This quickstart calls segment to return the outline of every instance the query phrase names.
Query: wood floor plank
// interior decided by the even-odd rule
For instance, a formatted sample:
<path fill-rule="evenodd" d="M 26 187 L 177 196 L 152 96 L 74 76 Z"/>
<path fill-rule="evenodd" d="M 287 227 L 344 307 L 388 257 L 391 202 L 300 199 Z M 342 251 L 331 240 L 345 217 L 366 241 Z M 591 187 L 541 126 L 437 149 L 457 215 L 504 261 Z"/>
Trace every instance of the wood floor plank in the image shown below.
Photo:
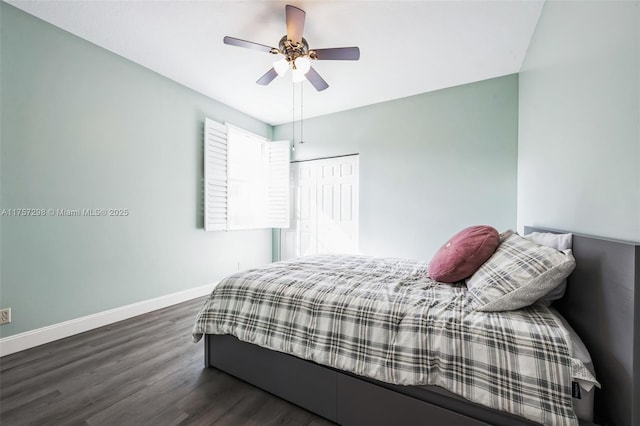
<path fill-rule="evenodd" d="M 203 343 L 192 344 L 191 333 L 194 319 L 204 300 L 200 298 L 35 348 L 0 358 L 0 424 L 5 425 L 212 425 L 220 426 L 253 425 L 300 425 L 329 426 L 333 423 L 215 369 L 203 367 Z"/>

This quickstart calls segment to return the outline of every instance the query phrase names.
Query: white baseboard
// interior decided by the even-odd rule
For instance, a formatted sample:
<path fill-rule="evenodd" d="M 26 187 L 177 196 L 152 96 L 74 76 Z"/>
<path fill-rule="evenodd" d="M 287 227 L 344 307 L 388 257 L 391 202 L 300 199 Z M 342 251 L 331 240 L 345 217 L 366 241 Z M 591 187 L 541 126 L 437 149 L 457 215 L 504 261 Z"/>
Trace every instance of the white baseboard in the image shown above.
<path fill-rule="evenodd" d="M 212 291 L 216 284 L 210 284 L 198 287 L 151 299 L 131 304 L 41 328 L 10 336 L 0 339 L 0 357 L 68 337 L 146 313 L 207 295 Z"/>

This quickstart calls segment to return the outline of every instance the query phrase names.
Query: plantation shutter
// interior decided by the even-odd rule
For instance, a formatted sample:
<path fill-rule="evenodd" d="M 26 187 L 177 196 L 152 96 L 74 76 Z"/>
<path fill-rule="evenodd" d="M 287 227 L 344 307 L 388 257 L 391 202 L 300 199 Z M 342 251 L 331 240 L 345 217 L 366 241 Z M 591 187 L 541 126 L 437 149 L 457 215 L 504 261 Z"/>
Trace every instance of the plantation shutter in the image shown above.
<path fill-rule="evenodd" d="M 290 146 L 289 141 L 276 141 L 265 143 L 268 160 L 268 197 L 267 201 L 268 219 L 268 226 L 271 228 L 289 228 L 290 220 L 289 193 L 290 195 L 289 182 Z"/>
<path fill-rule="evenodd" d="M 227 131 L 226 126 L 222 124 L 206 118 L 204 133 L 204 155 L 205 163 L 204 167 L 205 201 L 205 211 L 204 218 L 206 231 L 210 231 L 227 230 L 228 216 L 228 200 L 229 196 L 228 185 L 227 142 Z"/>
<path fill-rule="evenodd" d="M 277 228 L 288 228 L 290 219 L 289 194 L 289 176 L 290 146 L 288 141 L 270 142 L 265 138 L 229 124 L 222 124 L 206 118 L 204 129 L 204 219 L 206 231 L 224 231 L 244 229 Z"/>

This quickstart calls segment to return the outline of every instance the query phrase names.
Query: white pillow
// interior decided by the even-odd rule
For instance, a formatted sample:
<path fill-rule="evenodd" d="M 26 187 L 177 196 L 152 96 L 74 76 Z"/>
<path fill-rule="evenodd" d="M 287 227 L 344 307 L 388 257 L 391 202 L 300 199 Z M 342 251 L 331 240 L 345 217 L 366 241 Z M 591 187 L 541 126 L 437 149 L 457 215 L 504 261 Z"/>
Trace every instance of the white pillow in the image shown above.
<path fill-rule="evenodd" d="M 524 237 L 535 243 L 561 251 L 572 249 L 572 233 L 559 234 L 544 232 L 534 232 Z M 566 289 L 567 283 L 566 279 L 537 301 L 549 307 L 553 301 L 560 299 L 564 296 Z"/>
<path fill-rule="evenodd" d="M 526 238 L 541 245 L 553 248 L 559 251 L 567 250 L 572 248 L 572 233 L 559 234 L 544 232 L 532 232 L 531 234 L 525 235 L 525 239 Z"/>

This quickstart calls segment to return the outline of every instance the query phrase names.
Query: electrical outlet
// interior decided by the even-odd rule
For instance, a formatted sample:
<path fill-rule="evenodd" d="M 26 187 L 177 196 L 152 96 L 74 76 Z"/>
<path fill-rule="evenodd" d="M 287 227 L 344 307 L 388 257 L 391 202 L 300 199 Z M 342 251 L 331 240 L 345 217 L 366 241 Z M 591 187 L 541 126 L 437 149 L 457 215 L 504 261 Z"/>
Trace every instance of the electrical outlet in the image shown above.
<path fill-rule="evenodd" d="M 11 308 L 3 308 L 5 309 L 0 309 L 0 325 L 2 324 L 6 324 L 11 322 Z"/>

